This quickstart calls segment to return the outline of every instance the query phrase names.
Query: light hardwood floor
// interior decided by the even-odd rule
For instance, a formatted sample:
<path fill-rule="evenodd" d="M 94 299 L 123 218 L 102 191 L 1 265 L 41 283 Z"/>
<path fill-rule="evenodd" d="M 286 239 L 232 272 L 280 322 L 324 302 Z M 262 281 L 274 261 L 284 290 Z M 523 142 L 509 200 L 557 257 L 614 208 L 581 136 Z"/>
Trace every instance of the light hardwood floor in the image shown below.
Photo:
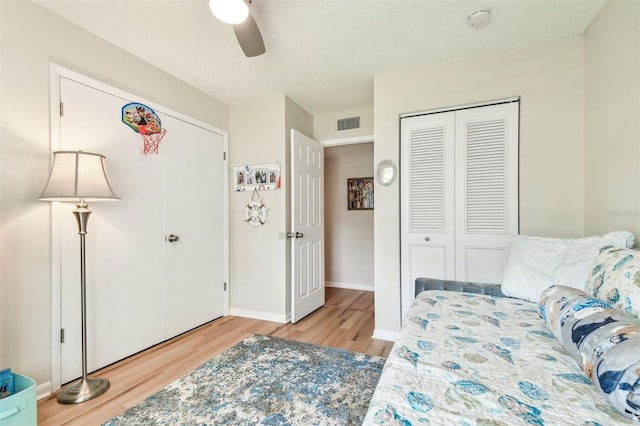
<path fill-rule="evenodd" d="M 38 425 L 97 425 L 111 418 L 164 387 L 253 333 L 269 335 L 305 342 L 330 346 L 387 357 L 393 343 L 371 338 L 374 326 L 373 309 L 373 292 L 327 288 L 325 306 L 295 324 L 283 324 L 231 316 L 224 317 L 105 368 L 95 373 L 90 377 L 106 377 L 112 386 L 106 393 L 92 400 L 76 405 L 64 405 L 57 403 L 55 394 L 38 401 Z"/>

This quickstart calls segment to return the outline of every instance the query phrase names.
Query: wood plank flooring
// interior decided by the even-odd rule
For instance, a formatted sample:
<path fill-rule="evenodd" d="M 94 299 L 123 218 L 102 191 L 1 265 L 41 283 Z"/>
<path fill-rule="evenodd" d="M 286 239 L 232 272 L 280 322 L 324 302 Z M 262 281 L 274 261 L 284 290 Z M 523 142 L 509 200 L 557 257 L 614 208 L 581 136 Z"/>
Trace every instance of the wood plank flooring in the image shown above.
<path fill-rule="evenodd" d="M 98 425 L 139 402 L 250 335 L 255 333 L 275 336 L 298 341 L 335 347 L 387 357 L 393 343 L 371 338 L 374 326 L 373 307 L 374 292 L 327 288 L 324 306 L 296 324 L 283 324 L 231 316 L 224 317 L 107 367 L 95 373 L 90 377 L 106 377 L 112 385 L 106 393 L 92 400 L 77 405 L 65 405 L 57 403 L 55 394 L 38 401 L 38 425 Z"/>

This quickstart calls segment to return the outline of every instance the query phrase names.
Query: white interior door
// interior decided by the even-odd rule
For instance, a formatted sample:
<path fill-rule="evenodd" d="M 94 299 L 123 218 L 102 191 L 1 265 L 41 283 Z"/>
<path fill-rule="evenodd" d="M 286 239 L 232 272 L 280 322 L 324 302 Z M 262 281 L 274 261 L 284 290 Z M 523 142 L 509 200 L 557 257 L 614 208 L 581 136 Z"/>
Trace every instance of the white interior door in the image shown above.
<path fill-rule="evenodd" d="M 499 283 L 502 278 L 507 250 L 512 235 L 518 233 L 518 102 L 507 103 L 408 117 L 401 119 L 401 307 L 403 319 L 414 297 L 415 279 L 419 277 L 486 283 Z"/>
<path fill-rule="evenodd" d="M 456 112 L 456 212 L 456 280 L 484 283 L 500 283 L 506 263 L 506 256 L 513 235 L 518 234 L 518 103 L 514 102 L 464 110 Z"/>
<path fill-rule="evenodd" d="M 162 125 L 169 130 L 161 145 L 165 154 L 166 228 L 166 337 L 169 338 L 219 317 L 224 314 L 224 184 L 224 149 L 223 136 L 166 115 Z M 171 234 L 179 239 L 173 242 L 168 239 Z"/>
<path fill-rule="evenodd" d="M 91 202 L 89 207 L 93 212 L 88 222 L 86 241 L 87 305 L 87 367 L 90 372 L 131 355 L 224 314 L 225 300 L 224 282 L 227 271 L 227 210 L 225 142 L 223 134 L 186 121 L 177 114 L 170 115 L 155 108 L 167 133 L 156 154 L 143 155 L 142 137 L 121 121 L 122 106 L 137 99 L 129 99 L 122 92 L 97 82 L 97 87 L 65 77 L 58 77 L 60 98 L 64 105 L 60 123 L 59 145 L 53 150 L 82 150 L 105 155 L 110 183 L 121 201 L 106 203 Z M 52 231 L 54 263 L 54 289 L 60 288 L 59 300 L 60 325 L 64 332 L 64 343 L 59 343 L 60 353 L 52 356 L 55 370 L 59 359 L 59 385 L 81 376 L 81 338 L 79 240 L 77 225 L 72 213 L 75 205 L 67 203 L 54 203 Z M 165 234 L 178 234 L 179 240 L 174 243 L 165 242 Z M 60 330 L 53 330 L 54 347 Z"/>
<path fill-rule="evenodd" d="M 122 200 L 117 202 L 90 203 L 89 207 L 93 212 L 88 222 L 86 241 L 87 304 L 87 334 L 88 370 L 93 371 L 163 340 L 164 331 L 164 241 L 163 155 L 142 156 L 142 139 L 121 121 L 121 107 L 131 101 L 65 78 L 60 78 L 60 95 L 65 108 L 61 120 L 60 146 L 53 149 L 89 151 L 105 155 L 108 175 L 113 189 Z M 79 239 L 76 221 L 71 213 L 75 206 L 70 203 L 61 203 L 55 207 L 61 209 L 59 218 L 61 285 L 61 326 L 64 330 L 65 341 L 61 345 L 61 382 L 65 383 L 81 375 L 81 360 Z"/>
<path fill-rule="evenodd" d="M 324 149 L 322 144 L 292 129 L 291 134 L 291 174 L 292 242 L 291 321 L 296 322 L 322 306 L 325 300 L 324 259 Z"/>
<path fill-rule="evenodd" d="M 426 277 L 444 279 L 454 279 L 455 275 L 454 193 L 452 184 L 454 177 L 454 152 L 455 122 L 453 113 L 418 116 L 401 120 L 401 211 L 401 283 L 401 303 L 403 319 L 414 297 L 415 278 Z"/>

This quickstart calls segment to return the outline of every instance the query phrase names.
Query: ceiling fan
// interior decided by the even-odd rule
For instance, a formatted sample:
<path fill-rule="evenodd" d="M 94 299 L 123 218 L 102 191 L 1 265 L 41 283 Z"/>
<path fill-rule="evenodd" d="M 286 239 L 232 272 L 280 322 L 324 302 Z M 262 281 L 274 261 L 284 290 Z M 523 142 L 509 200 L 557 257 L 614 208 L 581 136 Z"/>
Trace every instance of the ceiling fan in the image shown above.
<path fill-rule="evenodd" d="M 258 56 L 266 52 L 263 40 L 259 29 L 249 10 L 250 0 L 209 0 L 209 6 L 215 17 L 226 23 L 232 24 L 237 39 L 246 57 L 253 57 Z"/>

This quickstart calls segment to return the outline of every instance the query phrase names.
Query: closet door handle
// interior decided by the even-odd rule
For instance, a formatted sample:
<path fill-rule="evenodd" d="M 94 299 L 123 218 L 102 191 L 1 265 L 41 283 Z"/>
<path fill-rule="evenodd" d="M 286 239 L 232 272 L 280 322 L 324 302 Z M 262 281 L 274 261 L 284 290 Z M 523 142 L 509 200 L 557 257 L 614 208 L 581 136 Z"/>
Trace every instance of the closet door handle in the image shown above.
<path fill-rule="evenodd" d="M 179 240 L 179 236 L 171 234 L 172 235 L 169 235 L 167 239 L 169 243 L 177 242 Z"/>
<path fill-rule="evenodd" d="M 428 236 L 424 238 L 425 243 L 426 242 L 429 242 L 430 240 L 430 236 L 429 238 Z"/>
<path fill-rule="evenodd" d="M 296 232 L 295 235 L 296 240 L 298 238 L 303 238 L 304 236 L 304 234 L 300 232 Z"/>

